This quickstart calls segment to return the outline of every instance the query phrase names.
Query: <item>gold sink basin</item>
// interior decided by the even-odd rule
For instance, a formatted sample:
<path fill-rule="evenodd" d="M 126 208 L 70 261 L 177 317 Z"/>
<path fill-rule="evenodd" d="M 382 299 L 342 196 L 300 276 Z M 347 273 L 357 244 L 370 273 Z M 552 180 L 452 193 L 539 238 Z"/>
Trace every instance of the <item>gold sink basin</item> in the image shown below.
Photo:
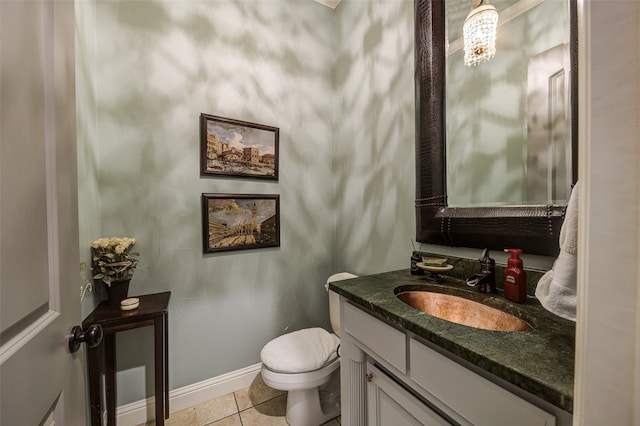
<path fill-rule="evenodd" d="M 510 332 L 528 331 L 533 328 L 526 322 L 511 314 L 476 301 L 454 295 L 422 290 L 401 291 L 395 295 L 399 300 L 420 311 L 444 320 L 471 327 L 487 330 Z"/>

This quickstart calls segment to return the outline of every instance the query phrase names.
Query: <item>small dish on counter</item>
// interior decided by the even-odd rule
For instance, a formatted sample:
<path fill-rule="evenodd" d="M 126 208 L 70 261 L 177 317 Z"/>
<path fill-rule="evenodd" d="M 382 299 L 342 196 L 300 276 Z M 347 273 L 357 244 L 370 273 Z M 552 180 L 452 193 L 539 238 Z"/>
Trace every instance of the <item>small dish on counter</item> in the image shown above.
<path fill-rule="evenodd" d="M 442 266 L 433 266 L 427 265 L 422 262 L 420 262 L 416 265 L 421 269 L 431 272 L 444 272 L 449 271 L 453 269 L 453 265 L 449 264 L 446 264 Z"/>
<path fill-rule="evenodd" d="M 443 277 L 438 274 L 440 273 L 449 271 L 453 269 L 453 265 L 449 264 L 446 264 L 442 266 L 436 266 L 426 265 L 422 262 L 417 263 L 417 267 L 430 273 L 430 275 L 426 278 L 431 282 L 440 283 L 443 281 Z"/>

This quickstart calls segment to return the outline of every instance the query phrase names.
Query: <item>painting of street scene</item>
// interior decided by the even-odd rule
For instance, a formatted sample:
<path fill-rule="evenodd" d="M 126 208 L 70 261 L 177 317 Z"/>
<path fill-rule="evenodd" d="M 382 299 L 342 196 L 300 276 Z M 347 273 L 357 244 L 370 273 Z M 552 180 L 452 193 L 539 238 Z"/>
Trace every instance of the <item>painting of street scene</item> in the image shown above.
<path fill-rule="evenodd" d="M 203 253 L 280 246 L 279 201 L 279 195 L 250 195 L 228 194 L 202 194 L 203 224 Z"/>
<path fill-rule="evenodd" d="M 205 114 L 201 114 L 200 121 L 201 153 L 201 175 L 205 176 L 209 175 L 218 176 L 278 180 L 278 154 L 279 132 L 278 128 Z"/>

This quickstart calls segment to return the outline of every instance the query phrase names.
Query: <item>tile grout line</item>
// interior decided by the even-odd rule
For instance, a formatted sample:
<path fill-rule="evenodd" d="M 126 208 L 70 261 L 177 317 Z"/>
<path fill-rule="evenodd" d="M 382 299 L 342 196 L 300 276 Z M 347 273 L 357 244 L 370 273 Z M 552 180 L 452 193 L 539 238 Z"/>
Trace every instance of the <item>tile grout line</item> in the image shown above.
<path fill-rule="evenodd" d="M 240 414 L 240 410 L 241 411 L 239 407 L 238 401 L 236 396 L 236 392 L 233 392 L 234 400 L 236 404 L 237 413 L 239 421 L 240 421 L 240 425 L 243 426 L 242 418 Z"/>
<path fill-rule="evenodd" d="M 236 412 L 227 416 L 224 417 L 216 420 L 210 423 L 205 424 L 204 426 L 209 426 L 214 424 L 215 423 L 234 416 L 237 415 L 239 420 L 240 420 L 240 425 L 243 426 L 242 419 L 240 415 L 241 410 L 240 410 L 236 395 L 236 391 L 232 392 L 234 400 L 235 406 L 236 404 Z"/>

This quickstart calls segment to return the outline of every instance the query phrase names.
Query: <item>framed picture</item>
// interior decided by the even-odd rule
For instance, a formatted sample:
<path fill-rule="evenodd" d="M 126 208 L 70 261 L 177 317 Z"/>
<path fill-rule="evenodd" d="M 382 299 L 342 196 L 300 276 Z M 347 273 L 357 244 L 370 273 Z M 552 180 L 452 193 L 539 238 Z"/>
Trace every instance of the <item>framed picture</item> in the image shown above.
<path fill-rule="evenodd" d="M 271 247 L 280 247 L 280 228 L 279 195 L 225 194 L 212 194 L 202 193 L 203 253 Z"/>
<path fill-rule="evenodd" d="M 258 179 L 278 180 L 278 168 L 279 128 L 210 115 L 202 113 L 200 117 L 201 163 L 201 176 L 219 176 Z"/>

